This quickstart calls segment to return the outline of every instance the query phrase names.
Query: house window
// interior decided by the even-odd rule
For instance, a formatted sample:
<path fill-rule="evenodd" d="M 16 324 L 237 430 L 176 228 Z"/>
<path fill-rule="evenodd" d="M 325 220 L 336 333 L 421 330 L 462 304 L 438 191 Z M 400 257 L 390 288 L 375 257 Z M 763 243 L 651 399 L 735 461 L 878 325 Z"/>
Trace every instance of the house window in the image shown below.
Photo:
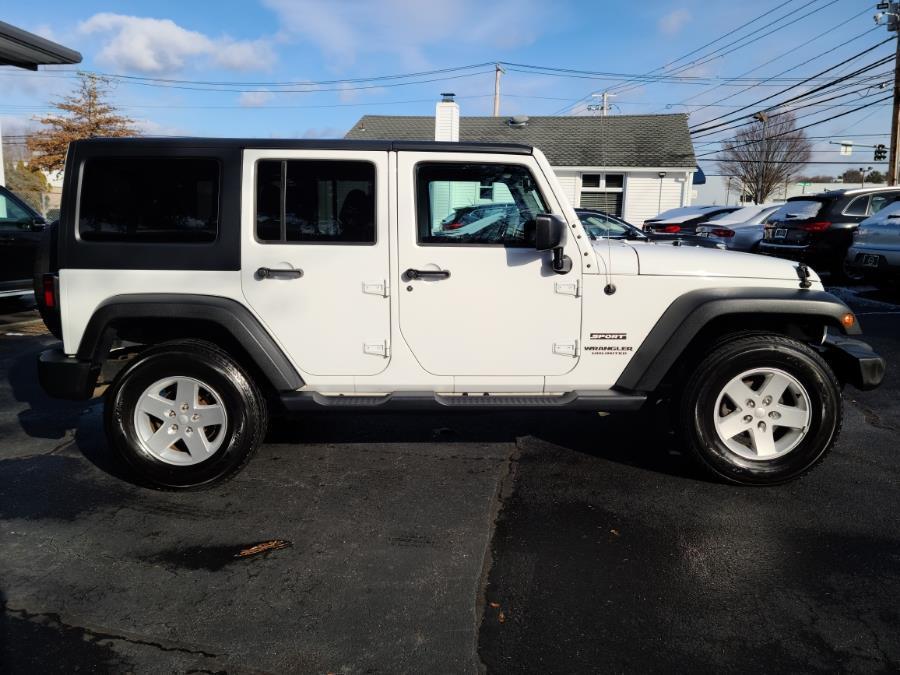
<path fill-rule="evenodd" d="M 624 174 L 582 174 L 581 181 L 580 207 L 598 209 L 616 216 L 622 216 L 624 200 Z"/>

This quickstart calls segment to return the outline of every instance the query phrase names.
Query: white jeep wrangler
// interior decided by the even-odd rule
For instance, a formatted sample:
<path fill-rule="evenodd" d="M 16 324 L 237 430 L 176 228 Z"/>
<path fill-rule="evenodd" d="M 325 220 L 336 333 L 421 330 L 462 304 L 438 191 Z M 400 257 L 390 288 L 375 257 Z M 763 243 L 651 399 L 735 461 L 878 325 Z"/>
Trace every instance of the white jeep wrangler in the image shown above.
<path fill-rule="evenodd" d="M 585 232 L 540 150 L 520 145 L 454 143 L 205 139 L 98 139 L 73 143 L 69 149 L 60 223 L 48 235 L 36 279 L 41 314 L 63 345 L 40 354 L 39 377 L 48 394 L 82 400 L 93 396 L 102 366 L 127 350 L 128 359 L 104 394 L 109 445 L 149 484 L 169 488 L 199 487 L 234 474 L 265 437 L 269 411 L 563 409 L 636 412 L 650 400 L 670 400 L 684 446 L 707 470 L 734 484 L 772 484 L 795 478 L 816 464 L 834 443 L 841 427 L 841 388 L 845 382 L 866 389 L 880 384 L 885 364 L 866 344 L 849 337 L 861 332 L 853 314 L 805 266 L 777 259 L 714 250 L 594 238 Z"/>

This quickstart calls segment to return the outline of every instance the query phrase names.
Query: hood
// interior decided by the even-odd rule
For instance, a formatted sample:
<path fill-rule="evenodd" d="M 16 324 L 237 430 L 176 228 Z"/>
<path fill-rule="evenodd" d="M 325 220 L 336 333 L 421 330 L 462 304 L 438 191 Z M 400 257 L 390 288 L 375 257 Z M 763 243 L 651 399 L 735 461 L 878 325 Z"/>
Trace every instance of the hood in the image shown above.
<path fill-rule="evenodd" d="M 687 246 L 665 246 L 643 245 L 634 247 L 638 257 L 640 275 L 717 277 L 798 280 L 797 263 L 790 261 L 761 255 Z M 811 269 L 810 274 L 810 281 L 821 281 Z"/>

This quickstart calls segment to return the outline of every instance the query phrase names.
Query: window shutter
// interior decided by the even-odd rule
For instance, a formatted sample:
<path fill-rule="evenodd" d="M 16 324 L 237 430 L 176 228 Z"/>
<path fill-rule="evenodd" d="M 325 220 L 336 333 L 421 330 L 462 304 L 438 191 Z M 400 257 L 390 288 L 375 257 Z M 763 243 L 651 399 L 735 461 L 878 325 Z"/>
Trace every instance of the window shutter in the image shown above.
<path fill-rule="evenodd" d="M 622 216 L 623 192 L 582 192 L 580 202 L 581 208 L 592 208 L 601 210 L 612 215 Z"/>

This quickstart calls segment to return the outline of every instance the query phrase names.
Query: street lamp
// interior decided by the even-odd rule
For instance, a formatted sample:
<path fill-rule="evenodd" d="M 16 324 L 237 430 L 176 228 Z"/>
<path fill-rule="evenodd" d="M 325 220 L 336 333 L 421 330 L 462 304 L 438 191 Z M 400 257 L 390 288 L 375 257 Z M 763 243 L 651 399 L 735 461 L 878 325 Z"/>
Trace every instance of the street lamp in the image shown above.
<path fill-rule="evenodd" d="M 871 166 L 870 166 L 866 168 L 861 168 L 859 169 L 861 176 L 861 188 L 864 188 L 865 184 L 865 175 L 873 170 Z"/>

